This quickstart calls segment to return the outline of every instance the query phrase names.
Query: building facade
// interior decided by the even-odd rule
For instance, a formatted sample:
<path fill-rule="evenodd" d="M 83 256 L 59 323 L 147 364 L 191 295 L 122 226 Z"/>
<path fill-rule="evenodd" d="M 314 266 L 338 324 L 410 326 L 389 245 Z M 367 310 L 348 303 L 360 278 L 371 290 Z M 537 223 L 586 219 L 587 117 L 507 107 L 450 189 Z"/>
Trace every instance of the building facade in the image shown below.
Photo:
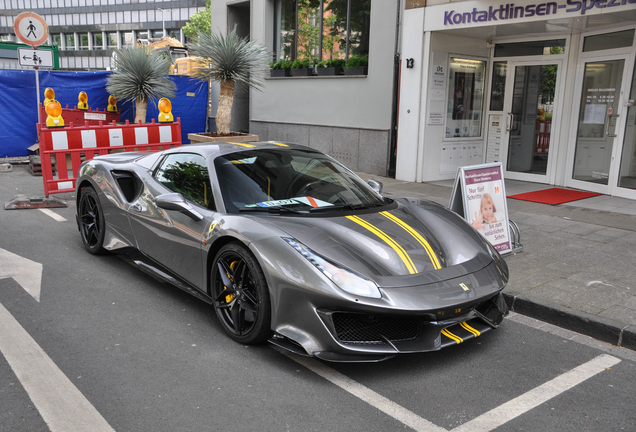
<path fill-rule="evenodd" d="M 506 178 L 575 188 L 636 199 L 636 92 L 635 57 L 636 3 L 629 0 L 598 0 L 518 1 L 380 0 L 359 1 L 347 0 L 255 0 L 242 2 L 220 0 L 213 3 L 212 29 L 227 31 L 230 23 L 238 23 L 248 35 L 272 48 L 274 60 L 308 54 L 302 23 L 312 24 L 320 38 L 314 61 L 324 59 L 328 35 L 324 26 L 338 27 L 341 54 L 347 35 L 354 35 L 352 46 L 364 39 L 368 56 L 368 73 L 361 76 L 314 76 L 270 78 L 264 92 L 249 92 L 249 129 L 266 139 L 294 141 L 324 150 L 357 170 L 418 182 L 454 179 L 458 167 L 490 162 L 502 162 Z M 343 21 L 329 21 L 329 13 L 346 13 L 345 3 L 351 16 L 359 15 L 361 4 L 368 5 L 368 34 L 362 39 L 354 25 L 345 31 Z M 302 13 L 306 3 L 315 8 L 313 14 Z M 236 20 L 238 8 L 243 18 Z"/>
<path fill-rule="evenodd" d="M 267 45 L 272 51 L 272 61 L 309 59 L 312 64 L 333 60 L 364 59 L 367 67 L 355 73 L 326 76 L 305 69 L 304 76 L 270 77 L 262 91 L 238 90 L 233 113 L 233 130 L 256 132 L 261 139 L 291 141 L 317 148 L 334 156 L 354 170 L 419 182 L 454 179 L 458 167 L 500 161 L 506 178 L 562 186 L 636 199 L 636 0 L 473 1 L 425 0 L 212 0 L 212 31 L 228 32 L 236 28 L 239 34 Z M 204 1 L 64 0 L 0 0 L 0 9 L 13 11 L 34 10 L 51 22 L 51 42 L 59 43 L 62 68 L 76 69 L 108 68 L 111 49 L 132 44 L 138 38 L 157 36 L 162 29 L 183 40 L 180 30 L 189 15 L 204 7 Z M 12 37 L 12 15 L 0 13 L 0 38 Z"/>
<path fill-rule="evenodd" d="M 414 0 L 405 3 L 401 57 L 415 59 L 413 69 L 404 70 L 402 75 L 396 174 L 398 178 L 414 181 L 430 181 L 453 178 L 458 166 L 487 162 L 502 162 L 506 178 L 568 187 L 636 199 L 636 93 L 635 56 L 636 3 L 628 0 L 566 0 L 539 2 L 530 0 L 449 2 L 442 0 L 429 0 L 426 7 Z M 405 88 L 418 88 L 413 92 L 405 92 Z"/>
<path fill-rule="evenodd" d="M 136 45 L 137 39 L 159 38 L 164 35 L 173 37 L 182 43 L 186 42 L 182 30 L 191 15 L 205 8 L 205 0 L 185 0 L 163 1 L 141 0 L 0 0 L 0 41 L 19 42 L 14 33 L 13 25 L 15 17 L 22 12 L 34 12 L 43 17 L 49 27 L 49 36 L 48 45 L 57 44 L 60 54 L 60 69 L 65 70 L 109 70 L 111 66 L 112 54 L 115 49 Z M 9 56 L 0 55 L 0 68 L 20 68 L 16 58 L 11 58 L 10 53 L 4 53 Z"/>

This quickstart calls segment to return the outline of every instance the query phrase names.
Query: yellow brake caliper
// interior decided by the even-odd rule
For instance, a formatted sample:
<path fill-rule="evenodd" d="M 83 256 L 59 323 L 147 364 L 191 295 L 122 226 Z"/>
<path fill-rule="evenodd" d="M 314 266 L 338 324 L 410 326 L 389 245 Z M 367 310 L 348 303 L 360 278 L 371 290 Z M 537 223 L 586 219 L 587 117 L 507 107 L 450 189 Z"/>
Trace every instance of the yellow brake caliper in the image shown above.
<path fill-rule="evenodd" d="M 234 297 L 234 295 L 230 293 L 231 294 L 229 294 L 225 296 L 226 300 L 227 303 L 231 303 L 233 301 Z M 233 272 L 234 271 L 236 266 L 238 265 L 239 261 L 235 261 L 230 264 L 230 267 Z M 231 275 L 226 273 L 229 279 L 233 282 L 234 282 L 232 277 Z M 228 288 L 224 286 L 224 290 L 226 290 Z M 231 306 L 230 309 L 231 311 Z"/>

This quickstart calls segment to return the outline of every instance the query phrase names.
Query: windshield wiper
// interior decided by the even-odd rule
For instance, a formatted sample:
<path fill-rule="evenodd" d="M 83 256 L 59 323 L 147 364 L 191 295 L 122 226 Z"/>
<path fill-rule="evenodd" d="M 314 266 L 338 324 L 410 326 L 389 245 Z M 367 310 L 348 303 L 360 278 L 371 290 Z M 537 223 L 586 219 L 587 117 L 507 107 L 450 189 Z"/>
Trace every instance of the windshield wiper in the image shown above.
<path fill-rule="evenodd" d="M 274 206 L 262 207 L 250 207 L 238 208 L 239 212 L 257 212 L 280 213 L 286 213 L 303 214 L 307 214 L 307 212 L 293 209 L 288 207 L 280 206 Z"/>
<path fill-rule="evenodd" d="M 315 212 L 337 210 L 358 210 L 372 208 L 387 205 L 384 203 L 368 203 L 364 204 L 348 204 L 329 206 L 312 208 L 308 211 Z"/>

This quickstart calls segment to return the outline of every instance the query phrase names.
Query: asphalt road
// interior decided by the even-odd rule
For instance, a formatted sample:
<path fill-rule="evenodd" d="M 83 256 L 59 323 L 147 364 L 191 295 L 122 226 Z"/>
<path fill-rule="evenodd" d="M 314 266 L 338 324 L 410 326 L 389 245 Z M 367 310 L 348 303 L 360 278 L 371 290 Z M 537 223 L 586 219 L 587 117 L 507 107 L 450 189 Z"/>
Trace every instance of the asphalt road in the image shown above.
<path fill-rule="evenodd" d="M 636 352 L 607 345 L 515 314 L 497 330 L 440 352 L 408 355 L 377 364 L 333 364 L 286 354 L 268 345 L 245 347 L 225 337 L 210 306 L 169 285 L 157 281 L 114 255 L 94 257 L 83 250 L 75 222 L 75 208 L 71 194 L 64 194 L 69 208 L 51 210 L 58 220 L 39 210 L 0 210 L 0 422 L 0 431 L 69 431 L 67 424 L 86 424 L 71 430 L 164 431 L 375 431 L 417 430 L 424 431 L 464 430 L 531 431 L 634 431 L 635 419 Z M 39 189 L 29 174 L 17 171 L 0 175 L 0 200 L 3 204 L 18 193 L 37 194 Z M 24 289 L 42 268 L 38 302 L 36 288 Z"/>

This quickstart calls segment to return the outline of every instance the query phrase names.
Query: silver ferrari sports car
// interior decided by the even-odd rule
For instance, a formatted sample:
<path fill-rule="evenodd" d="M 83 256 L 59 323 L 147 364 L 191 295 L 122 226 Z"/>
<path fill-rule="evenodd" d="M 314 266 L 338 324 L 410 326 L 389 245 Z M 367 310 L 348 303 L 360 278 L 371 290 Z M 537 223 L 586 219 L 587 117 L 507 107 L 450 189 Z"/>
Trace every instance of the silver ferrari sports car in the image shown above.
<path fill-rule="evenodd" d="M 431 351 L 461 343 L 499 326 L 508 310 L 501 293 L 508 280 L 508 267 L 497 251 L 460 217 L 437 203 L 416 199 L 390 199 L 381 195 L 381 182 L 370 180 L 369 185 L 337 161 L 311 148 L 286 143 L 264 142 L 187 145 L 155 153 L 119 153 L 97 157 L 82 164 L 77 179 L 77 223 L 85 249 L 92 254 L 111 252 L 125 254 L 134 265 L 212 304 L 223 329 L 232 339 L 247 345 L 266 341 L 300 354 L 331 361 L 380 361 L 402 353 Z"/>

